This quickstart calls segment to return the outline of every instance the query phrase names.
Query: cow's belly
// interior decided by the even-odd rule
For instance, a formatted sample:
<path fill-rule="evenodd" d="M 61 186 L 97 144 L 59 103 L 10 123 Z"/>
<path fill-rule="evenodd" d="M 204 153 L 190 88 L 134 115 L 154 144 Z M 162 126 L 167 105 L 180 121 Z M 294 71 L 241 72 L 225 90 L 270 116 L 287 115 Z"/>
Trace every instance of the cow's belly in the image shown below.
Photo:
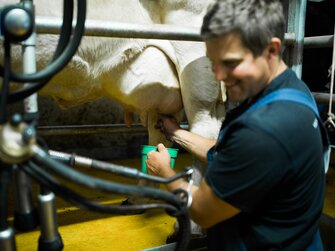
<path fill-rule="evenodd" d="M 135 111 L 139 113 L 148 112 L 154 112 L 168 114 L 176 113 L 182 109 L 182 101 L 177 73 L 172 63 L 162 51 L 154 47 L 148 47 L 132 61 L 125 63 L 102 75 L 101 78 L 102 87 L 105 92 L 105 95 L 117 100 L 129 110 Z"/>

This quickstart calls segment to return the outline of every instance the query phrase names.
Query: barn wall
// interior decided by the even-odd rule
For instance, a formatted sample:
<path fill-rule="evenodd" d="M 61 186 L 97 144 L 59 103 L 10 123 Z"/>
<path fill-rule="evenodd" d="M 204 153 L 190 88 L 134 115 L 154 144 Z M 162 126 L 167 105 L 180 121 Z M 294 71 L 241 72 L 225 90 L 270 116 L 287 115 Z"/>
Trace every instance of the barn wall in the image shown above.
<path fill-rule="evenodd" d="M 42 136 L 50 149 L 72 153 L 102 160 L 125 159 L 140 156 L 140 146 L 147 143 L 147 134 L 143 129 L 141 135 L 132 133 L 129 128 L 129 133 L 100 133 L 76 134 L 75 130 L 71 135 Z M 52 99 L 48 97 L 39 97 L 39 114 L 40 112 L 39 126 L 53 126 L 76 125 L 88 125 L 111 124 L 116 124 L 123 123 L 123 109 L 117 102 L 107 99 L 103 99 L 68 109 L 64 110 L 60 109 Z M 22 103 L 11 105 L 9 109 L 9 114 L 16 112 L 23 112 Z M 45 135 L 41 131 L 38 135 Z M 137 116 L 134 121 L 137 122 Z"/>

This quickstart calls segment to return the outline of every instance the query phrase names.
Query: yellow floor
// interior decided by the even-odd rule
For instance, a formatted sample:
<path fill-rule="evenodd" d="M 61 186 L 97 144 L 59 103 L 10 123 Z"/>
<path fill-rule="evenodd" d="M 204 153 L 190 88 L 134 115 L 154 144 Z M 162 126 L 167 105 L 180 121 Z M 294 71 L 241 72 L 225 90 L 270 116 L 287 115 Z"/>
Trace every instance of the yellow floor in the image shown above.
<path fill-rule="evenodd" d="M 136 251 L 158 246 L 165 244 L 166 239 L 173 231 L 173 225 L 176 220 L 165 213 L 165 211 L 157 209 L 153 210 L 148 210 L 145 214 L 124 216 L 116 215 L 109 215 L 85 210 L 81 210 L 60 198 L 57 198 L 57 214 L 60 234 L 62 237 L 65 251 L 87 250 Z M 37 250 L 37 242 L 40 234 L 38 229 L 23 233 L 17 232 L 15 236 L 18 251 L 28 251 Z M 90 198 L 105 203 L 118 204 L 126 198 L 121 195 L 107 195 L 84 188 L 70 186 Z M 81 169 L 87 173 L 99 177 L 107 178 L 116 181 L 136 184 L 135 180 L 133 180 L 112 175 L 108 177 L 105 172 Z M 181 167 L 191 164 L 191 158 L 186 154 L 180 154 L 176 162 L 175 170 L 181 170 Z M 113 163 L 138 168 L 140 167 L 140 158 L 120 161 L 113 161 Z M 13 210 L 13 200 L 10 200 L 9 206 L 11 214 Z M 34 182 L 33 187 L 34 193 L 38 193 L 38 187 Z M 11 225 L 14 217 L 9 217 Z"/>
<path fill-rule="evenodd" d="M 173 232 L 173 225 L 175 218 L 168 216 L 163 210 L 150 210 L 143 214 L 127 216 L 113 215 L 114 216 L 79 209 L 64 201 L 63 199 L 57 198 L 57 214 L 59 227 L 59 231 L 62 237 L 65 251 L 88 251 L 92 250 L 131 251 L 137 251 L 165 244 L 166 237 Z M 38 229 L 24 233 L 16 232 L 16 243 L 18 251 L 28 251 L 37 250 L 37 241 L 40 234 Z M 327 176 L 327 193 L 325 201 L 324 213 L 335 217 L 335 169 L 331 168 Z M 80 191 L 90 198 L 102 202 L 119 204 L 125 197 L 121 195 L 108 195 L 100 193 L 87 189 L 74 187 L 75 191 Z M 191 157 L 187 154 L 180 154 L 177 159 L 176 164 L 176 171 L 181 170 L 181 168 L 191 164 Z M 140 159 L 132 159 L 121 161 L 113 161 L 113 163 L 127 166 L 139 168 L 140 164 Z M 107 178 L 106 173 L 92 170 L 88 170 L 87 173 L 95 176 Z M 126 178 L 111 176 L 110 179 L 120 182 L 135 183 L 134 181 Z M 13 207 L 13 202 L 11 199 L 9 208 L 11 213 Z M 34 190 L 36 194 L 39 188 L 34 184 Z M 14 218 L 10 217 L 10 224 Z"/>
<path fill-rule="evenodd" d="M 333 166 L 334 167 L 330 168 L 327 174 L 326 179 L 326 195 L 324 203 L 324 211 L 323 209 L 324 214 L 326 214 L 335 218 L 335 167 Z"/>

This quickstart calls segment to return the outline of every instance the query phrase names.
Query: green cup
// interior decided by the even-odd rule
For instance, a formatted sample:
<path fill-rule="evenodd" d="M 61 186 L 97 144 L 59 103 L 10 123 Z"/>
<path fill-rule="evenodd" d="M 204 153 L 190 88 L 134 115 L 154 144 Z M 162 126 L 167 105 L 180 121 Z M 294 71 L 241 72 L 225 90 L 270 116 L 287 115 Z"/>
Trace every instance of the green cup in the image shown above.
<path fill-rule="evenodd" d="M 147 153 L 154 150 L 155 151 L 157 151 L 157 147 L 156 146 L 142 145 L 141 150 L 142 156 L 141 169 L 143 173 L 147 173 L 147 168 L 146 163 L 147 157 Z M 168 151 L 171 157 L 171 163 L 170 161 L 171 167 L 172 168 L 174 168 L 175 163 L 175 159 L 177 158 L 178 153 L 178 149 L 174 148 L 167 148 Z"/>

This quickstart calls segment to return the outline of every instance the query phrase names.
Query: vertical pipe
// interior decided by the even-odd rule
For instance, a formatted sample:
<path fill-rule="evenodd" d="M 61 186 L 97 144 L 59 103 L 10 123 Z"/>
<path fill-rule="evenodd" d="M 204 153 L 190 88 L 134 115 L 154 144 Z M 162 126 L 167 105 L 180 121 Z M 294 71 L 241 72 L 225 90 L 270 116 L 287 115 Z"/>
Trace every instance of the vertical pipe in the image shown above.
<path fill-rule="evenodd" d="M 8 228 L 8 229 L 1 231 L 0 229 L 0 250 L 3 251 L 16 251 L 16 246 L 14 236 L 14 232 L 12 228 Z"/>
<path fill-rule="evenodd" d="M 38 197 L 40 218 L 41 234 L 39 238 L 38 249 L 40 251 L 59 251 L 63 249 L 63 243 L 60 235 L 57 229 L 57 216 L 55 208 L 56 208 L 55 203 L 55 195 L 51 192 L 43 194 L 41 194 Z"/>
<path fill-rule="evenodd" d="M 16 168 L 14 172 L 15 191 L 17 200 L 16 201 L 16 207 L 14 221 L 15 228 L 24 231 L 30 230 L 37 226 L 38 222 L 37 213 L 32 202 L 31 190 L 31 181 L 29 177 L 24 173 L 20 170 Z M 36 37 L 35 26 L 33 32 L 29 38 L 22 42 L 23 72 L 28 74 L 36 72 L 36 64 L 35 51 Z M 25 111 L 28 116 L 31 116 L 31 114 L 37 114 L 37 94 L 35 93 L 26 99 L 24 102 Z M 34 15 L 34 7 L 32 1 L 24 0 L 20 2 L 22 2 L 25 8 L 29 9 Z M 26 83 L 25 86 L 30 85 L 29 83 Z"/>
<path fill-rule="evenodd" d="M 14 224 L 15 228 L 22 231 L 27 231 L 35 228 L 38 224 L 37 210 L 33 205 L 32 194 L 32 190 L 31 181 L 29 177 L 15 166 L 14 165 L 13 172 L 13 179 L 15 194 L 15 203 Z"/>
<path fill-rule="evenodd" d="M 8 189 L 10 181 L 10 168 L 12 167 L 2 162 L 0 162 L 0 250 L 3 251 L 15 251 L 16 249 L 15 239 L 13 230 L 9 225 L 7 221 L 8 201 Z"/>
<path fill-rule="evenodd" d="M 58 235 L 58 233 L 56 229 L 57 225 L 56 217 L 57 217 L 55 209 L 54 211 L 55 205 L 55 196 L 52 192 L 47 194 L 42 194 L 38 195 L 38 202 L 40 215 L 41 225 L 41 238 L 51 240 L 55 239 Z"/>
<path fill-rule="evenodd" d="M 26 73 L 35 73 L 36 71 L 36 58 L 35 51 L 36 39 L 36 35 L 35 30 L 30 37 L 25 41 L 22 44 L 23 68 L 23 72 Z M 35 114 L 38 112 L 38 111 L 37 93 L 35 93 L 25 99 L 24 102 L 24 108 L 26 113 Z M 24 87 L 28 87 L 32 84 L 28 83 L 24 83 Z"/>
<path fill-rule="evenodd" d="M 286 57 L 286 61 L 289 66 L 296 74 L 301 79 L 302 72 L 303 50 L 304 39 L 305 29 L 305 22 L 306 12 L 307 0 L 289 0 L 288 11 L 288 22 L 287 33 L 295 33 L 295 41 L 293 46 L 289 47 L 287 53 Z"/>
<path fill-rule="evenodd" d="M 55 200 L 55 195 L 42 187 L 42 191 L 38 198 L 41 230 L 41 234 L 39 241 L 38 250 L 43 251 L 58 251 L 63 249 L 63 243 L 57 229 L 57 224 Z M 36 31 L 35 26 L 32 35 L 24 42 L 22 47 L 23 57 L 23 73 L 36 73 L 36 55 L 35 51 L 36 45 Z M 26 118 L 30 122 L 35 122 L 38 118 L 38 106 L 37 93 L 35 93 L 24 100 L 24 106 Z M 29 8 L 33 13 L 35 17 L 33 1 L 31 0 L 21 0 L 26 8 Z M 25 184 L 20 184 L 16 187 L 22 188 L 23 191 L 28 188 L 28 183 L 31 184 L 29 177 L 24 177 Z M 25 202 L 25 207 L 32 207 L 28 198 L 25 200 L 20 200 Z M 21 171 L 18 172 L 22 172 L 20 175 L 22 181 L 22 177 L 27 175 Z M 25 83 L 25 87 L 29 87 L 32 83 Z M 37 214 L 33 215 L 37 217 Z M 36 218 L 35 222 L 37 222 Z"/>

